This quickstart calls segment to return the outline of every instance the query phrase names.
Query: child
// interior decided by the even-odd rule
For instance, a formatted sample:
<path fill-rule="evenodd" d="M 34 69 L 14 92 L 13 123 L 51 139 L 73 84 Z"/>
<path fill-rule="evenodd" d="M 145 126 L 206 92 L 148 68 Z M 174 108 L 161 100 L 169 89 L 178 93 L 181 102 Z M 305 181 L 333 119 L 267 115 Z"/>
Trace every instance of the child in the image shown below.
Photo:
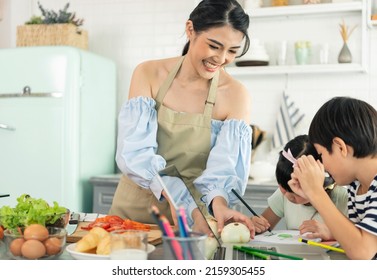
<path fill-rule="evenodd" d="M 304 155 L 299 158 L 293 172 L 289 185 L 295 193 L 308 199 L 321 215 L 334 237 L 340 244 L 350 259 L 377 259 L 377 116 L 377 112 L 372 106 L 365 102 L 357 99 L 346 97 L 335 97 L 324 104 L 314 116 L 309 129 L 309 138 L 322 158 L 322 162 L 309 155 Z M 348 185 L 348 219 L 336 208 L 322 187 L 325 168 L 338 184 Z"/>
<path fill-rule="evenodd" d="M 252 221 L 258 233 L 265 232 L 268 228 L 273 229 L 281 218 L 285 218 L 287 229 L 294 230 L 300 230 L 301 235 L 307 233 L 306 237 L 311 238 L 320 238 L 323 240 L 333 240 L 333 236 L 323 221 L 316 209 L 310 205 L 309 200 L 302 197 L 294 193 L 288 185 L 296 158 L 302 155 L 313 155 L 316 159 L 320 159 L 314 147 L 309 142 L 309 137 L 306 135 L 301 135 L 289 141 L 285 146 L 284 149 L 280 154 L 275 173 L 279 187 L 272 196 L 268 198 L 268 202 L 269 206 L 260 217 L 252 217 Z M 334 184 L 330 177 L 329 180 L 325 180 L 325 188 L 329 196 L 338 209 L 345 215 L 347 214 L 347 192 L 345 188 Z"/>

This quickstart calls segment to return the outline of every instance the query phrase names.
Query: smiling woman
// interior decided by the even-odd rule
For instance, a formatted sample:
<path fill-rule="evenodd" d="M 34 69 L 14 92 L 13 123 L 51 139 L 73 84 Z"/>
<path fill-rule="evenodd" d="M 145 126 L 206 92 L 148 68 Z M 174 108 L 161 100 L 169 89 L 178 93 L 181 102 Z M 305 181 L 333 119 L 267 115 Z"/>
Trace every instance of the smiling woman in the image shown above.
<path fill-rule="evenodd" d="M 154 223 L 149 210 L 154 203 L 162 214 L 167 216 L 171 222 L 175 221 L 176 209 L 171 205 L 160 184 L 162 179 L 174 200 L 185 206 L 190 225 L 194 223 L 195 231 L 210 232 L 206 223 L 188 192 L 187 187 L 194 193 L 194 200 L 217 219 L 219 232 L 230 221 L 245 223 L 251 235 L 255 234 L 253 227 L 248 217 L 230 208 L 239 200 L 230 192 L 233 187 L 242 195 L 247 185 L 251 154 L 250 95 L 242 84 L 225 72 L 223 68 L 247 52 L 249 45 L 248 29 L 249 25 L 249 17 L 236 0 L 202 0 L 191 13 L 185 26 L 187 41 L 181 56 L 158 60 L 143 62 L 135 68 L 131 82 L 128 101 L 122 107 L 119 117 L 118 145 L 116 159 L 119 168 L 123 174 L 114 196 L 113 203 L 109 214 L 145 223 Z M 183 180 L 167 172 L 160 180 L 159 172 L 172 164 L 176 167 Z"/>

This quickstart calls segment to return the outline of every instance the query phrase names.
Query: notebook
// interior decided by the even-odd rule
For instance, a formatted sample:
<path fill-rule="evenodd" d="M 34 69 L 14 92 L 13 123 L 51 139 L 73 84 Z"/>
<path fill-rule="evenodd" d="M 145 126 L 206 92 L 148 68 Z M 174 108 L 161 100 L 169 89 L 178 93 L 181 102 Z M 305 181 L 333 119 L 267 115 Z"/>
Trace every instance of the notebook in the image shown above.
<path fill-rule="evenodd" d="M 304 244 L 293 244 L 295 243 L 283 244 L 277 243 L 276 238 L 274 243 L 259 239 L 264 236 L 257 236 L 257 238 L 247 243 L 223 243 L 220 239 L 216 238 L 218 243 L 218 247 L 213 257 L 214 260 L 242 260 L 257 259 L 253 256 L 233 249 L 233 246 L 241 246 L 252 247 L 254 248 L 286 255 L 299 257 L 307 259 L 330 259 L 325 250 L 321 248 Z M 159 172 L 160 176 L 168 175 L 178 177 L 182 179 L 177 169 L 173 166 L 170 166 Z M 160 183 L 174 205 L 175 209 L 180 204 L 178 201 L 174 201 L 163 181 L 159 180 Z M 287 258 L 272 256 L 270 258 L 278 260 Z M 200 207 L 197 205 L 200 212 L 204 215 Z M 205 220 L 210 230 L 212 231 L 206 219 Z M 193 196 L 189 188 L 187 188 L 191 196 Z M 280 233 L 272 231 L 275 235 Z M 194 198 L 195 203 L 197 203 Z"/>
<path fill-rule="evenodd" d="M 244 246 L 259 249 L 265 251 L 275 252 L 281 254 L 296 257 L 303 258 L 307 260 L 329 260 L 330 258 L 324 249 L 317 247 L 304 245 L 283 244 L 267 243 L 263 243 L 251 241 L 249 243 L 237 244 L 227 243 L 223 243 L 221 248 L 218 253 L 216 252 L 213 259 L 220 260 L 246 260 L 261 259 L 259 258 L 233 249 L 233 246 Z M 286 257 L 276 256 L 271 255 L 271 260 L 285 260 L 290 259 Z"/>

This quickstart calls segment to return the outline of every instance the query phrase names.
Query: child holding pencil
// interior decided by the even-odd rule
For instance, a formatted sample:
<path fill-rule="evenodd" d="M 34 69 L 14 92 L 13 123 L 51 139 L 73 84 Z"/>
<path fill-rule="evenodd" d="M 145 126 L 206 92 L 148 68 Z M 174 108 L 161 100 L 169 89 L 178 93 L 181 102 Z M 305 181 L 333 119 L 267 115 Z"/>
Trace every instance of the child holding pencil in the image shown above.
<path fill-rule="evenodd" d="M 377 116 L 377 111 L 369 104 L 361 100 L 348 97 L 335 97 L 328 101 L 318 110 L 311 123 L 309 130 L 309 139 L 314 145 L 316 150 L 321 156 L 322 162 L 311 155 L 303 155 L 297 160 L 289 185 L 295 193 L 309 200 L 322 216 L 326 224 L 347 255 L 351 259 L 377 259 Z M 337 209 L 323 188 L 324 172 L 325 168 L 339 185 L 347 185 L 348 193 L 348 219 Z"/>
<path fill-rule="evenodd" d="M 300 234 L 306 234 L 306 238 L 320 238 L 323 240 L 332 240 L 334 239 L 329 229 L 324 223 L 322 218 L 316 209 L 310 204 L 308 199 L 302 197 L 294 193 L 288 184 L 297 157 L 304 155 L 313 155 L 314 158 L 319 159 L 319 156 L 313 145 L 310 144 L 308 135 L 299 135 L 288 142 L 280 153 L 276 167 L 275 174 L 279 187 L 268 199 L 268 206 L 260 217 L 253 216 L 251 219 L 255 227 L 257 233 L 261 233 L 269 229 L 273 229 L 279 221 L 284 218 L 288 230 L 300 230 Z M 323 186 L 331 200 L 344 215 L 347 215 L 347 192 L 346 188 L 333 184 L 332 178 L 327 178 L 324 182 Z"/>

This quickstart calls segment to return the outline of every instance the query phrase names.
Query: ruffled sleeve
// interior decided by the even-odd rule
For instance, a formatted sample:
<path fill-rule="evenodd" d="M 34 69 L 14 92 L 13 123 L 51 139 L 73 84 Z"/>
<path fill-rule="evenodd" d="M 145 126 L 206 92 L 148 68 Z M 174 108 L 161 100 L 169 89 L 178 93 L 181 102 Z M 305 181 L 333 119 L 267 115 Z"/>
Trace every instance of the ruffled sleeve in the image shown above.
<path fill-rule="evenodd" d="M 237 120 L 227 120 L 223 122 L 217 121 L 212 124 L 212 138 L 213 145 L 209 155 L 206 168 L 200 177 L 195 180 L 194 184 L 203 195 L 202 199 L 210 208 L 210 204 L 214 197 L 221 196 L 227 200 L 229 206 L 231 207 L 237 203 L 239 199 L 230 191 L 234 189 L 242 196 L 245 192 L 249 175 L 251 156 L 251 127 L 246 122 Z"/>
<path fill-rule="evenodd" d="M 147 188 L 151 188 L 157 198 L 160 198 L 161 190 L 154 178 L 160 169 L 165 168 L 166 164 L 165 159 L 156 153 L 158 145 L 157 142 L 157 112 L 155 108 L 156 103 L 152 98 L 140 97 L 136 97 L 125 102 L 120 111 L 118 121 L 118 134 L 116 160 L 119 169 L 141 187 Z"/>

